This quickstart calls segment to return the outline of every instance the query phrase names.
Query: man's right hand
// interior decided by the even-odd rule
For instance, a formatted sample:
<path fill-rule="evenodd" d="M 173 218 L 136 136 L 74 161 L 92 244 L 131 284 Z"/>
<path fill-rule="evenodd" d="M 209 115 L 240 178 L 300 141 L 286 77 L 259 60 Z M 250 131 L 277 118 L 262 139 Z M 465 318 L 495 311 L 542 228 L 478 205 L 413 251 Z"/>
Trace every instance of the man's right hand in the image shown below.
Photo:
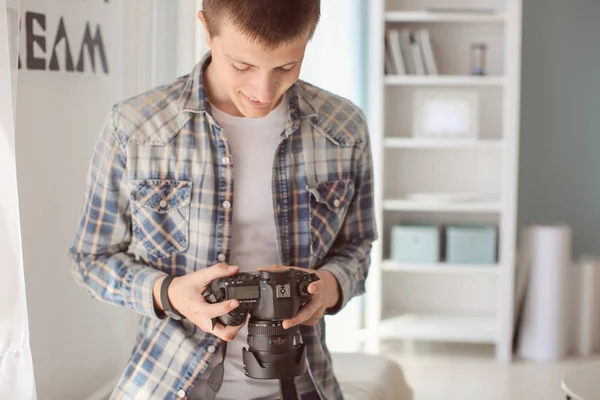
<path fill-rule="evenodd" d="M 204 299 L 203 294 L 214 279 L 235 275 L 239 271 L 238 267 L 221 263 L 174 279 L 171 283 L 168 290 L 168 297 L 173 307 L 202 330 L 212 334 L 226 341 L 232 341 L 243 325 L 235 326 L 225 326 L 219 322 L 212 328 L 212 319 L 228 313 L 239 306 L 239 301 L 233 300 L 211 304 Z M 160 302 L 160 287 L 164 278 L 160 278 L 155 283 L 153 289 L 155 304 L 162 309 Z"/>

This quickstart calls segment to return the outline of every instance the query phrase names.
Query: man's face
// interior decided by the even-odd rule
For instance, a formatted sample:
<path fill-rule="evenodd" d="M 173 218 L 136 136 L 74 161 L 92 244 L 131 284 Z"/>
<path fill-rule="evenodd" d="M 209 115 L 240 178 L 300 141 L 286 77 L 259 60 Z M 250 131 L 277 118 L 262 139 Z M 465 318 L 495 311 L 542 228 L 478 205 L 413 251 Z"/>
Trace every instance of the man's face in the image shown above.
<path fill-rule="evenodd" d="M 217 107 L 230 114 L 253 118 L 264 117 L 276 107 L 283 95 L 298 79 L 306 47 L 309 39 L 309 35 L 273 50 L 265 50 L 262 45 L 249 39 L 239 32 L 235 28 L 229 21 L 224 20 L 220 22 L 219 35 L 206 39 L 212 51 L 212 59 L 209 73 L 211 102 L 216 100 Z"/>

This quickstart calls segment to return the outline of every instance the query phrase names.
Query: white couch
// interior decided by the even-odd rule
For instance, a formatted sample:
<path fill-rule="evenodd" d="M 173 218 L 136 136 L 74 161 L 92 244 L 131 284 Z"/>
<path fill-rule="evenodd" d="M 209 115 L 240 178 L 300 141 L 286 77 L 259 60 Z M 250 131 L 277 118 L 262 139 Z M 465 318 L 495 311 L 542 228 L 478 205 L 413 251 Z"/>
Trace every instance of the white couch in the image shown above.
<path fill-rule="evenodd" d="M 333 365 L 334 372 L 341 386 L 345 400 L 412 400 L 413 396 L 412 391 L 405 381 L 402 370 L 398 364 L 383 356 L 379 356 L 363 353 L 332 353 Z"/>

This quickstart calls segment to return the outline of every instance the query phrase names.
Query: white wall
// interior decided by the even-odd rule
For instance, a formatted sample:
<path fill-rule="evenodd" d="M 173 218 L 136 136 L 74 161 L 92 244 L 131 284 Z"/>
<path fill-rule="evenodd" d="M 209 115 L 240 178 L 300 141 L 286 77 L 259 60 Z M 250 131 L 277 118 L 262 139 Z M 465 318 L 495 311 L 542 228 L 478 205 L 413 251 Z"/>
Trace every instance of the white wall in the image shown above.
<path fill-rule="evenodd" d="M 110 73 L 104 74 L 96 53 L 96 73 L 92 72 L 88 57 L 86 72 L 65 72 L 64 43 L 59 46 L 60 71 L 30 70 L 26 60 L 27 42 L 23 39 L 21 57 L 24 64 L 19 74 L 16 148 L 26 282 L 31 332 L 31 344 L 39 399 L 58 400 L 83 399 L 110 380 L 122 370 L 134 339 L 135 331 L 132 313 L 91 299 L 74 281 L 67 253 L 77 227 L 86 176 L 94 144 L 105 117 L 112 104 L 123 96 L 123 80 L 121 32 L 121 7 L 118 2 L 106 3 L 100 0 L 24 0 L 22 10 L 46 15 L 45 27 L 35 23 L 33 34 L 46 38 L 46 50 L 38 42 L 32 48 L 36 58 L 44 59 L 47 66 L 51 56 L 60 17 L 64 18 L 73 60 L 77 64 L 85 24 L 88 20 L 94 29 L 100 23 Z"/>
<path fill-rule="evenodd" d="M 578 258 L 584 254 L 600 256 L 600 182 L 598 175 L 600 160 L 598 153 L 600 146 L 600 80 L 597 75 L 600 62 L 600 48 L 597 41 L 600 36 L 600 2 L 585 0 L 564 1 L 556 0 L 532 0 L 523 2 L 523 80 L 522 101 L 519 202 L 519 224 L 560 221 L 567 223 L 573 228 L 573 257 Z"/>
<path fill-rule="evenodd" d="M 145 0 L 129 0 L 125 3 L 94 0 L 23 0 L 23 12 L 29 11 L 46 15 L 45 28 L 36 23 L 32 34 L 46 39 L 45 52 L 39 41 L 33 47 L 35 57 L 46 59 L 46 67 L 51 58 L 60 16 L 64 18 L 73 60 L 77 64 L 85 23 L 89 20 L 94 35 L 96 25 L 100 24 L 109 63 L 109 74 L 103 73 L 96 53 L 96 72 L 66 72 L 64 65 L 64 42 L 58 46 L 60 71 L 35 71 L 28 69 L 26 32 L 22 32 L 23 66 L 19 74 L 17 131 L 17 159 L 26 282 L 31 329 L 31 342 L 39 399 L 55 400 L 84 399 L 112 382 L 122 371 L 135 339 L 137 316 L 130 311 L 105 304 L 91 298 L 73 279 L 67 253 L 75 234 L 82 204 L 85 180 L 94 145 L 107 113 L 113 104 L 190 71 L 205 49 L 200 46 L 196 52 L 195 20 L 198 0 L 181 0 L 176 7 L 170 7 L 166 0 L 149 1 Z M 188 25 L 175 24 L 177 12 L 188 17 Z M 179 36 L 182 40 L 176 50 L 171 49 Z"/>

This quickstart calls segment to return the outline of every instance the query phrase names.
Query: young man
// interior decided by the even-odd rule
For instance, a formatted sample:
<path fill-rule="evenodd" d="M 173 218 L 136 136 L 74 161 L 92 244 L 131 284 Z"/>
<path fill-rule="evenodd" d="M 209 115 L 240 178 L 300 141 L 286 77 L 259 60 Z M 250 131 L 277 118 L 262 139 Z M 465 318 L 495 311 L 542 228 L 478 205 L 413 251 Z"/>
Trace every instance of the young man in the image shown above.
<path fill-rule="evenodd" d="M 373 207 L 371 152 L 366 122 L 361 110 L 346 100 L 298 80 L 305 49 L 319 21 L 320 0 L 206 0 L 199 17 L 206 31 L 210 51 L 189 76 L 116 105 L 110 114 L 97 145 L 87 183 L 87 190 L 79 231 L 70 250 L 77 280 L 99 299 L 127 307 L 141 314 L 137 342 L 112 399 L 236 399 L 279 398 L 277 380 L 254 380 L 244 376 L 241 348 L 246 344 L 247 327 L 211 326 L 211 318 L 228 313 L 239 305 L 237 301 L 208 304 L 201 295 L 213 279 L 276 265 L 309 269 L 321 279 L 308 287 L 313 296 L 293 320 L 284 320 L 284 328 L 299 325 L 307 353 L 307 373 L 295 380 L 303 399 L 342 399 L 325 342 L 324 314 L 336 314 L 353 297 L 363 293 L 372 242 L 376 237 Z M 223 340 L 229 342 L 222 380 L 218 374 Z"/>

